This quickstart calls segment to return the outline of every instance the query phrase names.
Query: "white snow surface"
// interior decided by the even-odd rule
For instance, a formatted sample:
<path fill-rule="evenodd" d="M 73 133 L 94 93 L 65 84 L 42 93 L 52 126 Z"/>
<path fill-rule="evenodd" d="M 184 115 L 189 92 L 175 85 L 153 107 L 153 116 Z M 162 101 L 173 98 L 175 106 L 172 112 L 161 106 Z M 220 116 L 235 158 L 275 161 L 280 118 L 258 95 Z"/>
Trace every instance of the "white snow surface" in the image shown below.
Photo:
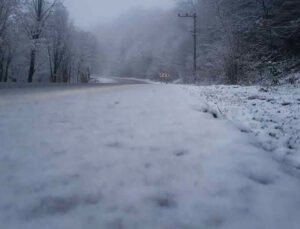
<path fill-rule="evenodd" d="M 124 77 L 120 77 L 106 76 L 92 75 L 91 78 L 91 83 L 108 84 L 135 84 L 142 83 L 140 84 L 147 83 L 155 84 L 156 82 L 146 79 L 134 78 Z"/>
<path fill-rule="evenodd" d="M 111 77 L 100 77 L 92 76 L 92 81 L 95 81 L 96 83 L 107 84 L 111 84 L 119 82 L 115 79 Z"/>
<path fill-rule="evenodd" d="M 233 86 L 225 86 L 185 87 L 191 94 L 198 97 L 205 104 L 203 109 L 213 111 L 220 117 L 229 120 L 243 132 L 249 133 L 257 137 L 262 147 L 273 154 L 273 158 L 284 164 L 291 173 L 296 173 L 300 176 L 300 84 L 295 86 L 286 84 L 281 86 L 267 88 L 263 88 L 256 86 L 249 87 Z"/>
<path fill-rule="evenodd" d="M 260 137 L 242 130 L 231 121 L 224 118 L 214 118 L 205 107 L 206 99 L 203 95 L 204 89 L 177 85 L 148 85 L 85 88 L 58 90 L 48 89 L 38 90 L 22 89 L 4 90 L 0 91 L 0 228 L 11 229 L 133 229 L 197 229 L 201 228 L 250 229 L 298 229 L 300 224 L 300 181 L 296 174 L 286 170 L 282 163 L 274 159 L 271 152 L 264 150 L 260 143 Z M 228 95 L 235 92 L 235 88 L 228 88 Z"/>

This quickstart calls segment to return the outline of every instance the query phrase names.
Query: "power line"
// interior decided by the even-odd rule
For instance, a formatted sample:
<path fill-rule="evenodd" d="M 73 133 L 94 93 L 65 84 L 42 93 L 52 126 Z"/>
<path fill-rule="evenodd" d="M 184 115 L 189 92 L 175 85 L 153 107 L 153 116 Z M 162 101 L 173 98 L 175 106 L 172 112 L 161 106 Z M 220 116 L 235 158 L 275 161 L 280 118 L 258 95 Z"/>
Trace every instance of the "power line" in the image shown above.
<path fill-rule="evenodd" d="M 194 58 L 193 56 L 194 61 L 193 68 L 193 74 L 195 82 L 197 79 L 196 77 L 198 76 L 196 75 L 197 69 L 197 14 L 195 13 L 191 14 L 187 13 L 185 14 L 178 14 L 178 17 L 185 18 L 193 18 L 194 24 L 193 36 L 194 38 Z"/>

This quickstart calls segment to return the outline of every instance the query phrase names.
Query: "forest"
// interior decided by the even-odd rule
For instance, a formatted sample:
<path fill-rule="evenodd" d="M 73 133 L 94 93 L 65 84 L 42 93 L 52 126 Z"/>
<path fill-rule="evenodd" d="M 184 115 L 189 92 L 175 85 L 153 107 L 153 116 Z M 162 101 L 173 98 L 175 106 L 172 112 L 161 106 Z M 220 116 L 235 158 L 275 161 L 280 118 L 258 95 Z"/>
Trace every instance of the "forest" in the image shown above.
<path fill-rule="evenodd" d="M 174 8 L 170 10 L 137 8 L 124 13 L 111 22 L 105 23 L 100 22 L 95 28 L 85 31 L 74 26 L 69 16 L 68 11 L 61 0 L 0 0 L 0 82 L 68 82 L 72 83 L 89 82 L 91 74 L 107 76 L 142 78 L 158 80 L 160 72 L 167 72 L 175 82 L 208 84 L 222 83 L 233 84 L 277 84 L 282 80 L 288 77 L 291 82 L 296 80 L 290 75 L 300 71 L 300 2 L 296 0 L 177 0 Z M 178 17 L 179 13 L 197 15 L 196 75 L 193 76 L 193 47 L 192 20 Z"/>
<path fill-rule="evenodd" d="M 90 75 L 95 65 L 94 63 L 97 53 L 97 42 L 94 36 L 89 32 L 82 31 L 74 26 L 69 18 L 68 11 L 62 2 L 57 0 L 48 1 L 46 0 L 0 0 L 0 82 L 26 82 L 30 83 L 35 82 L 63 82 L 67 83 L 88 82 Z"/>
<path fill-rule="evenodd" d="M 98 35 L 102 52 L 101 68 L 104 75 L 131 76 L 141 78 L 159 79 L 159 71 L 165 71 L 171 73 L 173 80 L 178 80 L 188 83 L 195 83 L 192 76 L 193 56 L 192 20 L 177 17 L 178 13 L 197 14 L 197 83 L 255 84 L 262 83 L 276 84 L 282 79 L 300 70 L 300 1 L 294 0 L 179 0 L 172 11 L 158 10 L 146 10 L 136 9 L 122 16 L 112 24 L 104 26 L 98 28 Z"/>

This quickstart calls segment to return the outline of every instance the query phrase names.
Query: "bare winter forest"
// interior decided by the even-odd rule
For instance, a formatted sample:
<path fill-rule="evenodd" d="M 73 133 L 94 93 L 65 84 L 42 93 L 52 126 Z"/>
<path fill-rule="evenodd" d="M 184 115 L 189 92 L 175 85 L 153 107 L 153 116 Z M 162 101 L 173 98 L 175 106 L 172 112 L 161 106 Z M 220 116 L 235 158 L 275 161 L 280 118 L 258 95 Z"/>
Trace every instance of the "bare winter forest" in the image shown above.
<path fill-rule="evenodd" d="M 0 0 L 0 82 L 80 82 L 87 82 L 97 53 L 97 41 L 91 33 L 82 31 L 74 27 L 70 21 L 67 10 L 61 1 L 29 0 Z"/>
<path fill-rule="evenodd" d="M 63 3 L 58 1 L 1 0 L 0 16 L 1 20 L 0 82 L 87 82 L 92 73 L 125 77 L 145 78 L 157 80 L 161 71 L 171 72 L 172 80 L 181 80 L 189 83 L 194 82 L 192 77 L 193 55 L 192 21 L 188 19 L 177 18 L 177 13 L 197 14 L 197 82 L 202 83 L 219 83 L 242 84 L 268 83 L 276 84 L 286 76 L 299 71 L 300 21 L 300 2 L 296 0 L 218 0 L 178 1 L 175 7 L 169 10 L 153 9 L 141 9 L 137 8 L 124 13 L 112 22 L 99 24 L 88 32 L 83 31 L 74 26 Z"/>
<path fill-rule="evenodd" d="M 192 20 L 185 20 L 175 16 L 179 13 L 196 13 L 198 17 L 197 24 L 197 81 L 204 83 L 224 83 L 237 84 L 276 83 L 288 74 L 299 71 L 300 65 L 299 59 L 300 51 L 300 2 L 296 0 L 202 0 L 191 1 L 179 1 L 175 9 L 170 11 L 154 10 L 142 10 L 138 9 L 122 16 L 113 24 L 99 30 L 100 48 L 103 58 L 101 70 L 105 73 L 116 75 L 141 77 L 153 79 L 158 79 L 158 71 L 169 71 L 175 79 L 181 79 L 185 82 L 191 82 L 193 60 L 192 33 Z"/>

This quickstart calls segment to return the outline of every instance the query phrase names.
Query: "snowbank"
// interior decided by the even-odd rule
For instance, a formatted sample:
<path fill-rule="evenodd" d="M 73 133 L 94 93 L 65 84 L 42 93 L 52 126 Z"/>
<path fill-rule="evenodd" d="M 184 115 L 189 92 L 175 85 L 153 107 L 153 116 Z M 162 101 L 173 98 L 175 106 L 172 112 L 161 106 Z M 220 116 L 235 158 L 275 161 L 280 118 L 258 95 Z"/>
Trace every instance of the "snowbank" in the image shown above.
<path fill-rule="evenodd" d="M 257 87 L 223 86 L 195 87 L 186 87 L 192 94 L 197 96 L 202 103 L 206 103 L 206 107 L 216 112 L 224 118 L 229 120 L 244 132 L 249 133 L 257 137 L 260 142 L 261 147 L 265 150 L 271 152 L 275 159 L 280 161 L 287 166 L 288 169 L 292 169 L 292 173 L 300 174 L 300 86 L 285 85 L 280 87 L 264 88 Z"/>

